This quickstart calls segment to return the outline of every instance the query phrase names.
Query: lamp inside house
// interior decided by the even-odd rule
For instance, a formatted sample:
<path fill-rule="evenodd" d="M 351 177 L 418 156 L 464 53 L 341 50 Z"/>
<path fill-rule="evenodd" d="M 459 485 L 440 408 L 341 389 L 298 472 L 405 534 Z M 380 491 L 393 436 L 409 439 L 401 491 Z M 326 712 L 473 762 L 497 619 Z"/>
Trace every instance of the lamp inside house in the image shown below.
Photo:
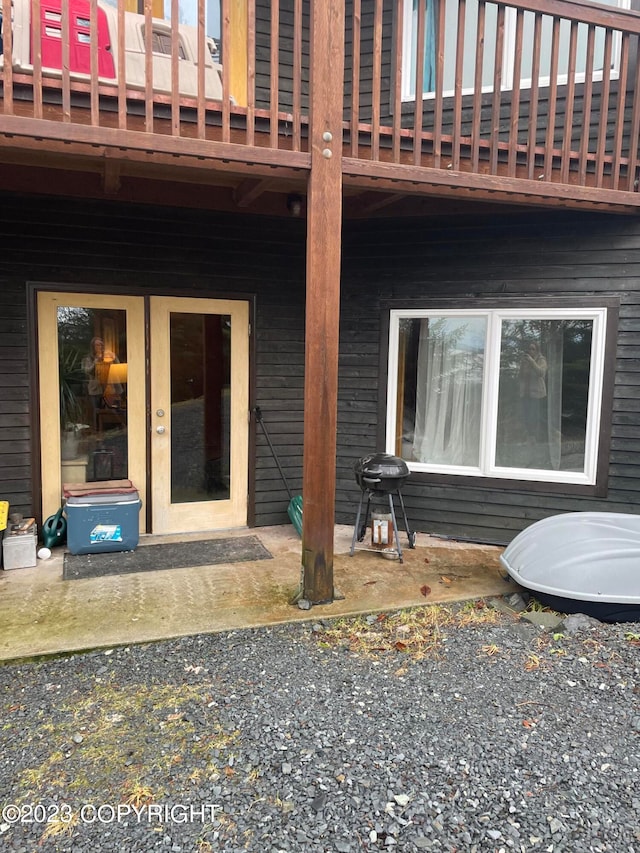
<path fill-rule="evenodd" d="M 127 363 L 113 362 L 109 364 L 108 383 L 105 392 L 105 400 L 108 405 L 115 407 L 123 407 L 125 399 L 125 387 L 127 383 L 128 366 Z"/>

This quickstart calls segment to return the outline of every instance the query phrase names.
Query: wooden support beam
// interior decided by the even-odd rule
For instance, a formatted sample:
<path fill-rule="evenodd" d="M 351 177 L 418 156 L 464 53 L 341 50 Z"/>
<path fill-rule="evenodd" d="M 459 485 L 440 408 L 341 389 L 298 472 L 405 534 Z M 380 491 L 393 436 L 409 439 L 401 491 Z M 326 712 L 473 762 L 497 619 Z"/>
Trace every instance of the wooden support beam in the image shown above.
<path fill-rule="evenodd" d="M 395 170 L 402 169 L 402 191 L 407 194 L 422 193 L 436 196 L 464 198 L 474 197 L 479 200 L 520 204 L 534 204 L 546 207 L 564 207 L 602 209 L 608 208 L 621 213 L 627 212 L 636 213 L 640 207 L 640 193 L 584 186 L 568 186 L 540 180 L 536 181 L 499 175 L 475 175 L 470 173 L 424 167 L 400 166 L 384 163 L 378 163 L 373 177 L 369 162 L 343 157 L 343 178 L 345 185 L 351 188 L 359 187 L 365 190 L 375 187 L 377 191 L 392 193 L 400 189 Z"/>
<path fill-rule="evenodd" d="M 342 210 L 342 86 L 344 66 L 344 41 L 345 5 L 343 0 L 314 0 L 311 4 L 310 113 L 311 170 L 308 180 L 304 424 L 302 574 L 301 597 L 314 604 L 330 601 L 334 598 L 333 571 L 334 547 L 339 320 Z"/>
<path fill-rule="evenodd" d="M 120 163 L 114 159 L 106 157 L 104 161 L 104 166 L 102 176 L 103 189 L 106 196 L 116 196 L 121 188 L 121 176 Z"/>
<path fill-rule="evenodd" d="M 234 191 L 234 199 L 238 207 L 242 208 L 250 206 L 252 202 L 271 187 L 273 181 L 261 179 L 259 180 L 248 179 L 242 182 Z"/>
<path fill-rule="evenodd" d="M 387 194 L 370 192 L 371 193 L 362 193 L 359 197 L 351 199 L 351 206 L 357 208 L 359 216 L 366 215 L 380 210 L 403 200 L 406 196 L 400 193 Z"/>
<path fill-rule="evenodd" d="M 182 137 L 178 138 L 165 134 L 155 134 L 152 146 L 150 139 L 143 134 L 103 127 L 94 128 L 84 125 L 45 120 L 35 122 L 32 118 L 14 115 L 0 115 L 0 150 L 4 144 L 3 137 L 7 137 L 12 147 L 18 138 L 22 146 L 34 145 L 42 150 L 49 142 L 61 143 L 54 147 L 71 155 L 80 155 L 83 147 L 96 156 L 101 156 L 106 148 L 119 149 L 127 154 L 122 159 L 128 159 L 138 152 L 149 162 L 166 153 L 174 164 L 183 158 L 193 158 L 200 162 L 202 169 L 211 169 L 215 160 L 217 167 L 235 169 L 238 160 L 251 167 L 250 172 L 272 177 L 283 167 L 294 170 L 289 176 L 297 178 L 310 168 L 311 156 L 305 152 L 279 151 L 255 146 Z"/>

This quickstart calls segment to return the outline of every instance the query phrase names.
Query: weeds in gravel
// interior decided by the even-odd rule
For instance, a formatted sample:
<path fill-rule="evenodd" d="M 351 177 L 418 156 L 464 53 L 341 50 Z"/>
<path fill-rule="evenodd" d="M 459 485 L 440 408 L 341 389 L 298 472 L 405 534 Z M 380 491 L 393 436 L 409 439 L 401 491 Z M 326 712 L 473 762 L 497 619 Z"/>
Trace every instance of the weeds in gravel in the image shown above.
<path fill-rule="evenodd" d="M 125 803 L 134 806 L 138 808 L 153 802 L 156 798 L 152 789 L 138 780 L 126 785 L 123 791 Z"/>
<path fill-rule="evenodd" d="M 557 647 L 553 647 L 549 649 L 549 654 L 561 657 L 566 655 L 566 650 Z"/>
<path fill-rule="evenodd" d="M 527 657 L 525 661 L 524 668 L 527 671 L 531 671 L 539 669 L 541 666 L 541 660 L 540 656 L 532 652 L 527 655 Z"/>
<path fill-rule="evenodd" d="M 224 731 L 209 707 L 211 700 L 211 686 L 207 684 L 153 685 L 123 686 L 114 681 L 88 685 L 86 695 L 74 694 L 56 707 L 54 720 L 42 715 L 40 724 L 27 735 L 33 764 L 21 772 L 14 783 L 18 802 L 46 797 L 64 790 L 67 797 L 76 797 L 79 802 L 87 802 L 98 791 L 121 802 L 138 805 L 157 800 L 169 792 L 175 783 L 186 783 L 196 766 L 205 780 L 220 773 L 217 763 L 226 764 L 225 754 L 237 740 L 238 733 Z M 16 721 L 16 737 L 25 737 Z M 146 783 L 150 777 L 154 780 L 153 789 Z M 141 728 L 140 719 L 145 719 L 149 724 Z"/>
<path fill-rule="evenodd" d="M 75 811 L 68 819 L 54 818 L 47 821 L 46 827 L 42 835 L 42 841 L 53 837 L 68 836 L 72 836 L 79 821 L 79 814 Z"/>
<path fill-rule="evenodd" d="M 369 656 L 396 652 L 406 656 L 411 660 L 419 660 L 426 657 L 437 657 L 441 650 L 445 631 L 479 623 L 496 624 L 500 617 L 496 610 L 486 607 L 485 601 L 474 601 L 457 608 L 437 605 L 406 609 L 389 614 L 383 613 L 368 616 L 346 617 L 334 620 L 314 635 L 322 648 L 345 647 L 357 654 Z"/>
<path fill-rule="evenodd" d="M 477 624 L 497 624 L 500 617 L 497 611 L 492 608 L 488 607 L 484 600 L 480 599 L 479 600 L 466 602 L 459 611 L 455 611 L 456 619 L 453 623 L 460 627 Z"/>
<path fill-rule="evenodd" d="M 534 612 L 552 612 L 550 607 L 541 603 L 541 602 L 532 596 L 529 600 L 527 611 Z"/>

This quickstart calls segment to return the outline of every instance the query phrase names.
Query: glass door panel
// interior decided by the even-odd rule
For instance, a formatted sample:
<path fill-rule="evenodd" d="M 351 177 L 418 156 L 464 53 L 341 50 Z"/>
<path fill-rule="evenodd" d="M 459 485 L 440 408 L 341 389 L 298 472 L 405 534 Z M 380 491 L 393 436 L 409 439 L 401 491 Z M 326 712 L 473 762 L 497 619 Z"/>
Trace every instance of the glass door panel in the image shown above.
<path fill-rule="evenodd" d="M 230 420 L 229 413 L 231 370 L 230 361 L 231 317 L 227 315 L 170 312 L 171 409 L 171 503 L 196 502 L 206 500 L 228 500 L 230 496 Z"/>
<path fill-rule="evenodd" d="M 151 456 L 153 476 L 153 532 L 177 532 L 241 526 L 247 522 L 248 456 L 248 338 L 248 302 L 191 298 L 151 297 L 150 304 L 151 355 Z"/>
<path fill-rule="evenodd" d="M 126 311 L 97 308 L 57 306 L 58 361 L 59 365 L 61 449 L 61 478 L 63 483 L 92 482 L 128 478 L 127 378 L 128 362 L 127 352 Z"/>
<path fill-rule="evenodd" d="M 41 440 L 42 518 L 46 518 L 59 509 L 64 484 L 100 482 L 117 479 L 130 479 L 143 497 L 146 492 L 146 434 L 144 300 L 133 297 L 88 295 L 40 291 L 38 295 L 38 328 Z M 143 512 L 141 514 L 141 532 L 145 529 Z"/>

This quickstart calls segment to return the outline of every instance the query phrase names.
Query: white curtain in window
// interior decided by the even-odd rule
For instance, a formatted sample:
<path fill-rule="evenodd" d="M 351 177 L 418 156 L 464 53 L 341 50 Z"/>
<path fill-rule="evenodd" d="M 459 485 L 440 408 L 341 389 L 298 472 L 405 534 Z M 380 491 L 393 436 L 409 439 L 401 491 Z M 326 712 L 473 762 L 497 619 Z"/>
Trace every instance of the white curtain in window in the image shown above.
<path fill-rule="evenodd" d="M 482 390 L 483 346 L 480 350 L 477 344 L 478 320 L 474 318 L 457 319 L 440 318 L 435 320 L 423 319 L 421 323 L 418 356 L 416 400 L 416 423 L 413 451 L 414 460 L 425 463 L 470 466 L 479 466 Z M 484 319 L 480 321 L 482 336 L 485 326 Z"/>

